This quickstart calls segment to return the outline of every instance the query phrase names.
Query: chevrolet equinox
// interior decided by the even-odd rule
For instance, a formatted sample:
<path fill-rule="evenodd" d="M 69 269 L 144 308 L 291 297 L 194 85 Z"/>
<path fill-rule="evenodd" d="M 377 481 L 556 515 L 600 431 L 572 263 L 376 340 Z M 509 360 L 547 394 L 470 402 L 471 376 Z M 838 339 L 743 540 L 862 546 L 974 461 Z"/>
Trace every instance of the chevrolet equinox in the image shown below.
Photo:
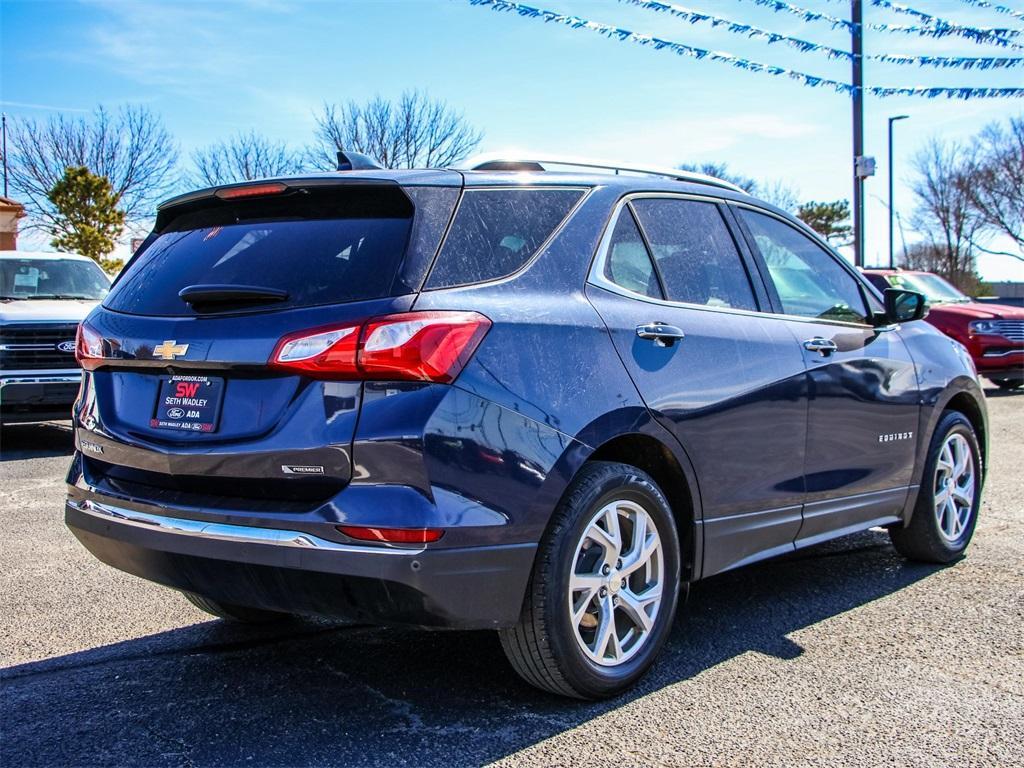
<path fill-rule="evenodd" d="M 722 181 L 686 172 L 607 173 L 595 167 L 555 170 L 539 161 L 492 161 L 468 170 L 383 170 L 352 154 L 348 170 L 224 186 L 179 196 L 160 206 L 153 231 L 79 331 L 76 353 L 85 375 L 74 411 L 76 451 L 68 477 L 66 522 L 83 545 L 104 563 L 180 591 L 199 608 L 222 618 L 257 623 L 299 614 L 428 627 L 497 630 L 511 666 L 531 684 L 566 697 L 599 698 L 620 693 L 646 673 L 666 641 L 680 598 L 694 580 L 871 527 L 886 527 L 896 549 L 908 558 L 942 564 L 962 555 L 975 529 L 983 480 L 987 428 L 984 397 L 966 349 L 924 321 L 924 296 L 892 287 L 881 293 L 800 221 Z"/>

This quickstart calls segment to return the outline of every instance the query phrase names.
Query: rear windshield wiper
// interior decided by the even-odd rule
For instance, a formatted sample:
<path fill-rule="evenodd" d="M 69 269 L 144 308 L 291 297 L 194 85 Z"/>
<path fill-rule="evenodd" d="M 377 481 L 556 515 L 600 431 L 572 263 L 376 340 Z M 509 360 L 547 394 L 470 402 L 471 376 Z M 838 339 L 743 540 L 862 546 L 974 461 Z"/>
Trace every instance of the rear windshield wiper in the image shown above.
<path fill-rule="evenodd" d="M 177 293 L 181 299 L 192 306 L 220 304 L 265 303 L 285 301 L 289 298 L 288 292 L 284 290 L 260 286 L 232 285 L 214 285 L 205 284 L 187 286 Z"/>

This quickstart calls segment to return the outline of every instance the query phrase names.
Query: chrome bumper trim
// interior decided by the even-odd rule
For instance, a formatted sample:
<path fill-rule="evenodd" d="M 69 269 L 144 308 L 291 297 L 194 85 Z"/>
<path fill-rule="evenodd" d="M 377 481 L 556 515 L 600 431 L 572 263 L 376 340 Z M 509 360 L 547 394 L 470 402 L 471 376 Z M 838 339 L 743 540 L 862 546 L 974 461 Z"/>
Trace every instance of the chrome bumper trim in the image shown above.
<path fill-rule="evenodd" d="M 152 514 L 127 509 L 90 500 L 79 502 L 69 499 L 66 504 L 76 510 L 100 519 L 112 519 L 122 524 L 158 530 L 165 533 L 197 538 L 260 544 L 356 554 L 412 556 L 421 554 L 426 548 L 410 549 L 397 549 L 344 544 L 327 540 L 308 533 L 281 529 L 213 523 Z"/>
<path fill-rule="evenodd" d="M 1021 349 L 1009 350 L 1002 352 L 983 352 L 983 358 L 991 359 L 998 358 L 1007 357 L 1007 356 L 1024 354 L 1024 348 Z"/>
<path fill-rule="evenodd" d="M 81 373 L 71 375 L 65 374 L 37 374 L 25 376 L 7 376 L 0 379 L 0 387 L 12 385 L 25 384 L 58 384 L 62 383 L 77 384 L 81 382 Z"/>

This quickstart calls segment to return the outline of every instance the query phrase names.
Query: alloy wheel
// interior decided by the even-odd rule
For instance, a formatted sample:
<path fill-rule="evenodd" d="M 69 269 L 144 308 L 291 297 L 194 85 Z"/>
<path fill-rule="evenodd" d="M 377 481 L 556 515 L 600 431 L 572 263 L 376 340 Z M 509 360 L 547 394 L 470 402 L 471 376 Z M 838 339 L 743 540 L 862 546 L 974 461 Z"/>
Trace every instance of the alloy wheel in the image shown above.
<path fill-rule="evenodd" d="M 940 533 L 948 542 L 955 542 L 960 538 L 970 522 L 973 511 L 976 481 L 973 455 L 968 442 L 964 436 L 957 432 L 948 436 L 940 450 L 936 465 L 934 489 L 934 512 Z"/>
<path fill-rule="evenodd" d="M 602 666 L 617 666 L 635 656 L 650 638 L 662 601 L 664 570 L 664 555 L 660 537 L 651 516 L 637 503 L 626 500 L 615 500 L 603 506 L 589 521 L 575 550 L 569 584 L 567 607 L 577 643 L 590 660 Z"/>

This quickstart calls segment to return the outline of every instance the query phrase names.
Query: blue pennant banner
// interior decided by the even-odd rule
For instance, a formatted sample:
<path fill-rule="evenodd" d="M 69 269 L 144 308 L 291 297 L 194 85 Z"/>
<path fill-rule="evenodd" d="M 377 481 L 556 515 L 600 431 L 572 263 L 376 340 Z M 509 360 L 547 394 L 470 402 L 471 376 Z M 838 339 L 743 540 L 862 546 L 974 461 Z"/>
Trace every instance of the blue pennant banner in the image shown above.
<path fill-rule="evenodd" d="M 820 77 L 797 71 L 747 60 L 727 53 L 699 48 L 681 43 L 634 32 L 618 27 L 506 0 L 467 0 L 471 5 L 485 7 L 498 12 L 513 12 L 520 16 L 568 26 L 574 29 L 587 29 L 610 38 L 668 51 L 699 60 L 711 60 L 746 70 L 790 78 L 810 87 L 826 87 L 845 94 L 852 94 L 855 89 L 849 83 Z M 878 96 L 923 96 L 930 99 L 941 96 L 960 99 L 985 98 L 1024 97 L 1024 88 L 876 87 L 864 87 L 863 92 Z"/>
<path fill-rule="evenodd" d="M 831 59 L 853 60 L 852 52 L 812 42 L 763 30 L 747 24 L 739 23 L 677 5 L 653 0 L 618 0 L 623 3 L 666 14 L 693 24 L 705 22 L 716 28 L 725 28 L 730 32 L 750 38 L 766 40 L 769 44 L 781 42 L 803 52 L 819 52 Z M 865 56 L 869 60 L 898 64 L 914 64 L 937 67 L 987 70 L 992 69 L 1005 69 L 1024 65 L 1024 57 L 968 57 L 916 56 L 891 54 Z"/>
<path fill-rule="evenodd" d="M 990 2 L 987 0 L 960 0 L 965 3 L 980 8 L 988 9 L 999 13 L 1009 15 L 1019 19 L 1024 20 L 1024 11 L 1018 11 L 1004 5 Z"/>
<path fill-rule="evenodd" d="M 927 37 L 940 38 L 952 36 L 964 38 L 980 44 L 988 44 L 1024 50 L 1024 45 L 1011 40 L 1024 34 L 1024 30 L 1000 28 L 979 28 L 949 23 L 935 17 L 886 0 L 870 0 L 874 5 L 902 13 L 911 13 L 919 18 L 928 19 L 930 23 L 923 25 L 897 25 L 882 23 L 871 23 L 863 25 L 867 29 L 883 32 L 914 34 Z M 852 32 L 855 26 L 851 21 L 823 13 L 806 9 L 781 0 L 746 0 L 757 5 L 767 7 L 777 12 L 784 12 L 796 15 L 805 21 L 820 21 L 828 23 L 834 28 L 842 28 Z"/>
<path fill-rule="evenodd" d="M 1003 28 L 993 28 L 989 27 L 979 28 L 956 24 L 917 10 L 908 6 L 886 0 L 870 0 L 872 5 L 899 13 L 914 16 L 928 25 L 924 28 L 881 25 L 872 24 L 870 28 L 888 27 L 888 31 L 905 31 L 937 37 L 954 35 L 981 42 L 985 42 L 1001 45 L 1011 44 L 1010 39 L 1024 34 L 1024 30 Z"/>

